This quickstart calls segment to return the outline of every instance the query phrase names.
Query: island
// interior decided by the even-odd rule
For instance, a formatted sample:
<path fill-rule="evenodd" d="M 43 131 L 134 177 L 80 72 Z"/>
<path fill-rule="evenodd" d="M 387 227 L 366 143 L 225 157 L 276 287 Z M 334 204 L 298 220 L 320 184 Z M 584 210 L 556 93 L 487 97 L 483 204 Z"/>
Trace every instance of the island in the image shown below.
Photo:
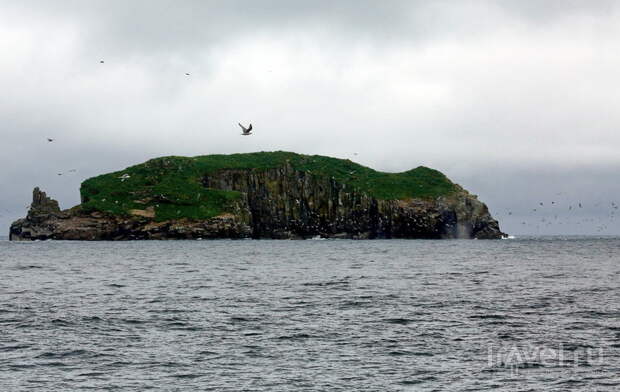
<path fill-rule="evenodd" d="M 63 211 L 57 203 L 38 188 L 34 189 L 32 203 L 26 217 L 15 221 L 10 228 L 10 240 L 156 240 L 179 239 L 298 239 L 321 238 L 360 239 L 497 239 L 506 237 L 484 203 L 438 171 L 422 166 L 400 173 L 380 172 L 348 160 L 316 155 L 305 155 L 282 151 L 188 157 L 172 156 L 153 159 L 117 172 L 105 174 L 85 180 L 80 187 L 81 204 Z"/>

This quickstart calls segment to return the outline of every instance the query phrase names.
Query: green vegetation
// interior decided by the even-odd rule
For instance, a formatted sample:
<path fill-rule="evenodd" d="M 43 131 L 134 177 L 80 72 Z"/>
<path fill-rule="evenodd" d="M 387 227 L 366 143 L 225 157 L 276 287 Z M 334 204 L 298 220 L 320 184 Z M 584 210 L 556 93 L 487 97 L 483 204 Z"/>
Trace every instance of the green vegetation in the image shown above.
<path fill-rule="evenodd" d="M 240 193 L 206 188 L 202 184 L 202 178 L 207 174 L 223 169 L 265 169 L 283 166 L 288 161 L 294 169 L 313 175 L 331 178 L 380 199 L 433 198 L 455 192 L 458 187 L 440 172 L 424 167 L 420 167 L 401 173 L 382 173 L 347 160 L 315 155 L 309 156 L 288 152 L 278 151 L 242 154 L 183 157 L 172 156 L 153 159 L 117 172 L 101 175 L 84 181 L 81 186 L 82 208 L 88 211 L 100 211 L 115 214 L 127 215 L 131 209 L 143 210 L 152 209 L 155 213 L 155 219 L 159 221 L 177 218 L 206 219 L 228 211 L 233 203 L 241 197 Z"/>

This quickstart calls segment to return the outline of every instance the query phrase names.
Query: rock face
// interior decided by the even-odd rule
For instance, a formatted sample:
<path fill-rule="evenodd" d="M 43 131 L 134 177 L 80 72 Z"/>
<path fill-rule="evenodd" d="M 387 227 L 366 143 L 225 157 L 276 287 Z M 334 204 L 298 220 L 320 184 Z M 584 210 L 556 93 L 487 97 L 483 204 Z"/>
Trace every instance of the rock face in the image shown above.
<path fill-rule="evenodd" d="M 239 191 L 247 195 L 253 238 L 305 238 L 318 235 L 327 238 L 499 238 L 502 234 L 497 223 L 490 215 L 486 206 L 464 190 L 452 195 L 431 200 L 416 199 L 402 200 L 378 200 L 328 178 L 312 176 L 288 166 L 258 171 L 236 170 L 222 170 L 203 179 L 203 185 L 212 188 Z"/>
<path fill-rule="evenodd" d="M 47 196 L 45 192 L 40 191 L 39 187 L 35 187 L 33 191 L 33 200 L 30 206 L 29 214 L 29 218 L 33 218 L 37 216 L 45 216 L 46 214 L 50 214 L 59 213 L 60 211 L 59 205 L 57 201 L 52 199 Z"/>
<path fill-rule="evenodd" d="M 381 238 L 424 238 L 428 239 L 461 238 L 496 239 L 505 236 L 500 230 L 498 222 L 491 217 L 486 206 L 473 195 L 459 187 L 457 192 L 432 199 L 381 200 L 324 176 L 318 176 L 298 170 L 287 164 L 279 168 L 256 169 L 225 169 L 210 173 L 202 178 L 202 184 L 207 188 L 241 192 L 242 196 L 227 213 L 203 220 L 182 219 L 162 221 L 156 221 L 151 210 L 131 210 L 129 215 L 110 215 L 98 211 L 87 212 L 78 206 L 61 212 L 57 202 L 49 198 L 36 187 L 33 193 L 33 202 L 27 217 L 13 223 L 10 230 L 10 240 L 42 240 L 47 239 L 82 240 L 182 239 L 211 238 L 262 238 L 291 239 L 316 237 L 368 239 Z"/>

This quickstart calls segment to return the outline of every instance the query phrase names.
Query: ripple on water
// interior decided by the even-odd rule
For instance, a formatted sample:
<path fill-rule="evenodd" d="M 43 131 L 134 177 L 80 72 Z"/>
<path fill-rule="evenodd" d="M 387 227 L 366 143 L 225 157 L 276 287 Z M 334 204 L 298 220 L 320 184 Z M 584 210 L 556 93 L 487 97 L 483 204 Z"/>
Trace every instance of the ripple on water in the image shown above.
<path fill-rule="evenodd" d="M 620 249 L 620 238 L 601 240 L 514 239 L 507 241 L 180 241 L 86 243 L 42 242 L 30 247 L 0 242 L 0 253 L 6 262 L 0 264 L 0 383 L 2 391 L 51 390 L 106 390 L 139 391 L 144 389 L 191 391 L 391 390 L 468 391 L 617 391 L 620 354 L 619 263 L 609 256 Z M 531 347 L 556 351 L 561 344 L 571 366 L 531 356 Z M 588 357 L 582 353 L 598 353 L 603 346 L 603 357 Z"/>

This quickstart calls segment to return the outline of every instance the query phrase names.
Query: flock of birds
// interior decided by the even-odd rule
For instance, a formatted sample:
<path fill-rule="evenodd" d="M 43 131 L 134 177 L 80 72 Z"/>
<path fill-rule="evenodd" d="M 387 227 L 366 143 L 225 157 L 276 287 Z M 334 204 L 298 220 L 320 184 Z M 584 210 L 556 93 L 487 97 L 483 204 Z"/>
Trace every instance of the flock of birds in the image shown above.
<path fill-rule="evenodd" d="M 616 202 L 612 201 L 608 203 L 596 202 L 591 206 L 606 215 L 607 220 L 602 220 L 591 217 L 584 217 L 576 212 L 580 209 L 585 209 L 584 204 L 579 201 L 574 203 L 566 202 L 552 201 L 547 205 L 543 202 L 539 202 L 537 206 L 521 213 L 534 214 L 533 219 L 528 221 L 524 220 L 519 223 L 523 226 L 530 226 L 539 230 L 544 227 L 548 227 L 554 225 L 580 225 L 598 223 L 595 228 L 598 233 L 603 232 L 608 228 L 610 223 L 614 222 L 617 216 L 617 212 L 620 207 Z M 513 216 L 513 211 L 509 209 L 505 211 L 507 216 Z"/>

